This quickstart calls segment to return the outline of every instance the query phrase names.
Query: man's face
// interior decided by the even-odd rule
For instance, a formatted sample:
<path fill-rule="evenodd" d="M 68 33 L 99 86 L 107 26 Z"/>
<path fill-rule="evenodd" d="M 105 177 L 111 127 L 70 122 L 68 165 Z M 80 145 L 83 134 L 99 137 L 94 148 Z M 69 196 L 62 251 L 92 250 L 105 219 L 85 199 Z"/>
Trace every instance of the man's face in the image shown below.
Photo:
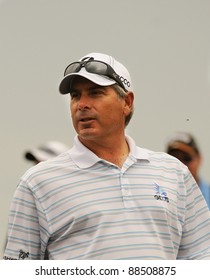
<path fill-rule="evenodd" d="M 199 170 L 201 163 L 201 159 L 199 155 L 195 153 L 191 154 L 189 154 L 179 150 L 175 150 L 170 152 L 171 155 L 177 158 L 188 167 L 193 176 L 193 177 L 197 179 Z"/>
<path fill-rule="evenodd" d="M 79 136 L 82 141 L 88 140 L 99 141 L 104 140 L 108 137 L 118 136 L 118 135 L 123 133 L 125 126 L 125 116 L 130 113 L 130 105 L 131 101 L 127 101 L 128 98 L 120 98 L 112 87 L 110 86 L 103 87 L 95 84 L 87 79 L 80 77 L 76 77 L 74 80 L 71 93 L 71 99 L 70 106 L 73 125 Z"/>

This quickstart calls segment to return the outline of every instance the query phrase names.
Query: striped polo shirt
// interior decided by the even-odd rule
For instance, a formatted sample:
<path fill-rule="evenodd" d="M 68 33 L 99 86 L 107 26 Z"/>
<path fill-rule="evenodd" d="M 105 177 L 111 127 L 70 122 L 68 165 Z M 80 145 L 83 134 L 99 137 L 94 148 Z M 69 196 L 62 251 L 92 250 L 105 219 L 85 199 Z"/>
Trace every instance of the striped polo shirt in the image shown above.
<path fill-rule="evenodd" d="M 186 166 L 176 159 L 165 153 L 155 152 L 137 147 L 132 139 L 127 136 L 127 140 L 130 148 L 130 153 L 122 168 L 98 157 L 88 149 L 75 137 L 74 146 L 68 151 L 53 159 L 41 163 L 29 169 L 22 177 L 14 195 L 10 210 L 8 232 L 8 242 L 5 252 L 5 259 L 43 259 L 46 249 L 51 260 L 102 259 L 114 260 L 127 259 L 159 260 L 190 259 L 210 259 L 210 213 L 200 190 Z"/>

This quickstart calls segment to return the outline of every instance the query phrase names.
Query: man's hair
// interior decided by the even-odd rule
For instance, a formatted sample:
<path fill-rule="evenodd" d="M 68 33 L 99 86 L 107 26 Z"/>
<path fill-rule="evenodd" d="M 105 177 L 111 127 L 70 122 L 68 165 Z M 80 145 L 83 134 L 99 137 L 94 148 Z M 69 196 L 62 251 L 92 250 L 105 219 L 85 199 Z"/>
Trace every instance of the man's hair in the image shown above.
<path fill-rule="evenodd" d="M 127 93 L 120 85 L 116 84 L 112 85 L 112 87 L 116 92 L 120 98 L 124 98 L 127 94 Z M 127 117 L 126 115 L 125 121 L 125 125 L 126 127 L 129 123 L 133 115 L 134 111 L 134 105 L 132 105 L 131 111 L 129 115 Z"/>

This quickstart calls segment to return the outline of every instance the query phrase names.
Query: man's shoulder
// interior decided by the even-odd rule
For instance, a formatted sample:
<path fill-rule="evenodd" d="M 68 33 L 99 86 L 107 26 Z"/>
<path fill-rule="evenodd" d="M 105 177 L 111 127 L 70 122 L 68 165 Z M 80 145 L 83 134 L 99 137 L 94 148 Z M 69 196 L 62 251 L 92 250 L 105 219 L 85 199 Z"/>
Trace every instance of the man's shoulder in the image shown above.
<path fill-rule="evenodd" d="M 145 153 L 143 154 L 149 155 L 147 156 L 151 159 L 164 159 L 168 161 L 177 162 L 179 161 L 174 157 L 165 152 L 161 151 L 156 151 L 146 148 L 137 146 L 137 148 L 140 153 Z"/>
<path fill-rule="evenodd" d="M 178 170 L 185 173 L 188 173 L 188 168 L 180 161 L 176 158 L 172 156 L 165 152 L 159 151 L 155 151 L 150 149 L 138 147 L 137 145 L 138 153 L 140 154 L 144 154 L 144 157 L 148 159 L 149 164 L 152 166 L 163 167 L 167 169 L 175 170 L 179 171 Z"/>
<path fill-rule="evenodd" d="M 63 169 L 67 166 L 71 166 L 71 162 L 72 162 L 69 152 L 70 151 L 67 151 L 51 159 L 44 161 L 41 162 L 35 165 L 30 168 L 23 174 L 22 179 L 26 180 L 32 177 L 40 176 L 45 174 L 49 174 L 47 175 L 50 176 L 50 174 Z"/>

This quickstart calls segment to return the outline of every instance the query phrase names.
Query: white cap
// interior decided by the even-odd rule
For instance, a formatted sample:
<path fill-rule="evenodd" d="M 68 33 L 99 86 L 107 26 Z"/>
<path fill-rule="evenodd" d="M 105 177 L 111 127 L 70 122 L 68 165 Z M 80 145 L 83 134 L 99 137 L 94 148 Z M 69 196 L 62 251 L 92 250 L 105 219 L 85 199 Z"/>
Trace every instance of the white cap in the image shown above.
<path fill-rule="evenodd" d="M 25 158 L 28 160 L 33 161 L 37 161 L 39 162 L 47 160 L 57 156 L 62 153 L 68 150 L 69 148 L 68 146 L 60 142 L 56 141 L 50 141 L 41 146 L 37 148 L 31 149 L 31 150 L 26 152 L 25 154 Z"/>
<path fill-rule="evenodd" d="M 75 73 L 71 73 L 65 76 L 64 77 L 61 82 L 59 88 L 60 93 L 62 94 L 66 94 L 70 92 L 70 86 L 72 81 L 75 76 L 81 76 L 101 86 L 107 86 L 115 84 L 117 82 L 109 77 L 102 75 L 91 73 L 87 71 L 86 71 L 85 67 L 82 67 L 80 71 Z M 127 69 L 119 62 L 111 56 L 105 54 L 97 53 L 90 53 L 78 60 L 79 61 L 85 60 L 87 58 L 92 58 L 95 60 L 101 61 L 111 66 L 116 73 L 120 78 L 120 79 L 124 86 L 127 91 L 132 91 L 131 80 L 130 75 Z"/>

